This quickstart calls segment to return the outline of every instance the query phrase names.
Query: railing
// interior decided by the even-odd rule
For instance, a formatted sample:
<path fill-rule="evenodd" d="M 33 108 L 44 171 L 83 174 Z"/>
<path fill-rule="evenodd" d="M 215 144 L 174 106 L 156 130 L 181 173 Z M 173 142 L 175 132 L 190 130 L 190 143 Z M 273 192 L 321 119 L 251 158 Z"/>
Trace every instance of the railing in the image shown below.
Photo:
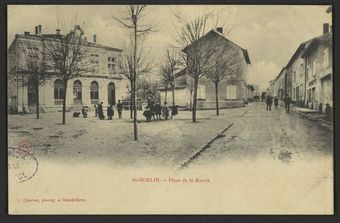
<path fill-rule="evenodd" d="M 81 105 L 82 104 L 82 100 L 80 99 L 74 99 L 73 102 L 73 104 L 77 105 Z"/>
<path fill-rule="evenodd" d="M 63 99 L 54 99 L 54 104 L 57 105 L 63 105 Z"/>
<path fill-rule="evenodd" d="M 99 103 L 99 99 L 91 99 L 91 104 L 98 104 Z"/>

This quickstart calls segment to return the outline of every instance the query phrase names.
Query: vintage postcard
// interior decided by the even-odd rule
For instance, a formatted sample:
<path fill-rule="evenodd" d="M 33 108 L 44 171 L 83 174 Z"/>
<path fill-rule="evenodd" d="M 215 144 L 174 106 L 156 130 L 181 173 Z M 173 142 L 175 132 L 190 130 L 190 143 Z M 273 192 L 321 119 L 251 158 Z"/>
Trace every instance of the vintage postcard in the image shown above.
<path fill-rule="evenodd" d="M 9 215 L 37 214 L 306 214 L 333 215 L 333 49 L 332 7 L 327 5 L 8 5 L 7 75 Z"/>

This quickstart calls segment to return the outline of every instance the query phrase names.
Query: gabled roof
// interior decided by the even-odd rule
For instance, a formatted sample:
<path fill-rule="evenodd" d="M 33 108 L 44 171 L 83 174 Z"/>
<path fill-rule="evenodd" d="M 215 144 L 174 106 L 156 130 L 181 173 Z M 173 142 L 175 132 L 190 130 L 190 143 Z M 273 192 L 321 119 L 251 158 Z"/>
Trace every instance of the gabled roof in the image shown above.
<path fill-rule="evenodd" d="M 249 56 L 247 49 L 245 49 L 241 47 L 225 37 L 222 33 L 218 32 L 216 29 L 212 29 L 201 37 L 196 41 L 186 46 L 182 51 L 185 52 L 194 44 L 196 44 L 196 42 L 201 41 L 207 37 L 207 36 L 212 35 L 217 35 L 223 38 L 223 40 L 227 41 L 227 42 L 231 43 L 236 47 L 241 49 L 243 53 L 245 59 L 248 64 L 251 64 Z"/>
<path fill-rule="evenodd" d="M 302 56 L 304 58 L 311 54 L 312 53 L 316 46 L 320 44 L 322 44 L 326 46 L 331 46 L 332 44 L 332 33 L 329 32 L 329 33 L 324 34 L 313 39 L 312 40 L 311 42 L 303 53 Z"/>

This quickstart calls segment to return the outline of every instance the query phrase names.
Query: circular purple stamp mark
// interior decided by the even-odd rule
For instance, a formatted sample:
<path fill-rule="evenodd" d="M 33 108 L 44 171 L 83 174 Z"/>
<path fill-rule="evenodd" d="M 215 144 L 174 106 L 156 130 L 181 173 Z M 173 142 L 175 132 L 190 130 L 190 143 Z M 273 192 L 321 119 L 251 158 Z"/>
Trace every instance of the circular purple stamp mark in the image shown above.
<path fill-rule="evenodd" d="M 20 148 L 8 147 L 8 174 L 9 178 L 13 177 L 18 180 L 19 183 L 25 182 L 25 181 L 29 180 L 35 176 L 38 170 L 39 164 L 39 163 L 36 157 L 32 154 L 30 149 L 24 149 L 21 145 Z M 29 145 L 28 148 L 30 148 Z"/>

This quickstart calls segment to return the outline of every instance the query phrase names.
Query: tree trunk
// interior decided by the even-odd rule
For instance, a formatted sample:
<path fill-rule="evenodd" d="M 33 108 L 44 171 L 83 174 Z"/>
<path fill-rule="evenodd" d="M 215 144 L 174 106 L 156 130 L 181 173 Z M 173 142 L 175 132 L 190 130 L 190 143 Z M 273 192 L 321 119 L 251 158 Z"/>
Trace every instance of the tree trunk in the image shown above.
<path fill-rule="evenodd" d="M 218 92 L 218 83 L 219 82 L 215 83 L 215 89 L 216 103 L 216 115 L 219 115 L 219 107 Z"/>
<path fill-rule="evenodd" d="M 40 84 L 36 83 L 36 110 L 37 108 L 36 114 L 36 118 L 39 119 L 39 85 Z"/>
<path fill-rule="evenodd" d="M 132 90 L 133 86 L 133 81 L 130 82 L 131 87 L 130 102 L 129 106 L 130 110 L 130 119 L 133 119 L 133 107 L 134 95 Z"/>
<path fill-rule="evenodd" d="M 175 105 L 175 96 L 174 85 L 170 86 L 172 87 L 172 103 L 174 107 Z"/>
<path fill-rule="evenodd" d="M 194 96 L 193 100 L 192 113 L 192 122 L 195 123 L 196 121 L 196 114 L 197 98 L 197 93 L 198 83 L 198 79 L 196 76 L 194 79 Z"/>
<path fill-rule="evenodd" d="M 165 90 L 165 98 L 164 102 L 167 102 L 167 97 L 168 87 L 166 85 Z"/>
<path fill-rule="evenodd" d="M 137 57 L 137 20 L 134 25 L 134 44 L 134 70 L 133 87 L 133 91 L 132 91 L 134 95 L 134 115 L 133 119 L 134 131 L 134 140 L 136 141 L 138 140 L 137 129 L 137 107 L 136 88 L 137 70 L 137 65 L 136 67 L 137 60 L 136 55 Z"/>
<path fill-rule="evenodd" d="M 63 101 L 62 116 L 62 124 L 66 124 L 66 101 L 67 95 L 66 97 L 67 91 L 67 81 L 64 81 L 64 97 Z"/>

